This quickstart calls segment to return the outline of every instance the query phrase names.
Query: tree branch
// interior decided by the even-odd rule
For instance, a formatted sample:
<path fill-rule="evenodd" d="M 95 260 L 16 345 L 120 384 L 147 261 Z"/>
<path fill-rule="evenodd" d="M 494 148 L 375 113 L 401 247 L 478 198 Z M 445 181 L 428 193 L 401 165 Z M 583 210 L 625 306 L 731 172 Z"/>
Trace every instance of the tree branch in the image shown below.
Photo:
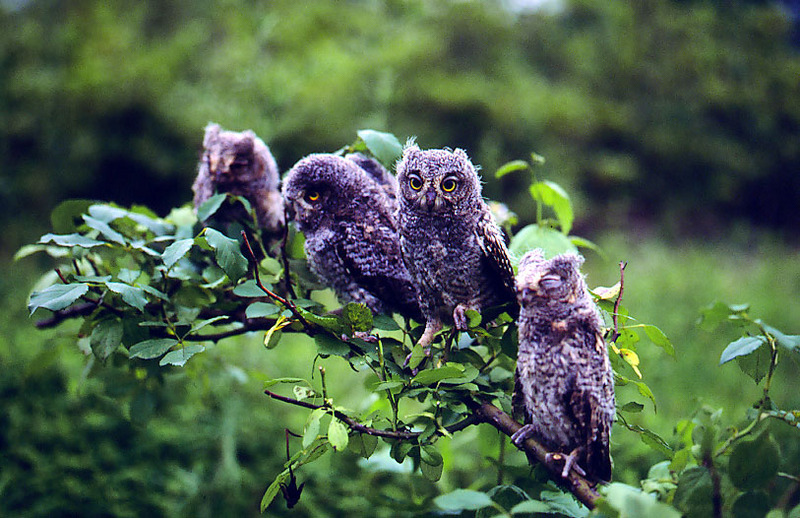
<path fill-rule="evenodd" d="M 552 460 L 557 459 L 558 454 L 548 457 L 549 452 L 535 439 L 529 438 L 523 444 L 523 450 L 529 458 L 533 458 L 546 467 L 551 474 L 551 478 L 572 493 L 576 498 L 590 509 L 594 508 L 600 496 L 588 480 L 572 470 L 566 479 L 561 476 L 562 466 Z M 507 414 L 488 402 L 479 402 L 471 400 L 464 401 L 482 422 L 490 424 L 505 435 L 510 436 L 521 428 L 520 424 Z"/>
<path fill-rule="evenodd" d="M 413 440 L 420 436 L 422 432 L 383 430 L 369 427 L 360 423 L 354 419 L 337 410 L 333 410 L 333 415 L 337 418 L 346 423 L 352 430 L 372 436 L 404 440 Z M 265 394 L 280 401 L 313 410 L 325 407 L 324 406 L 315 404 L 281 395 L 265 389 Z M 443 429 L 448 433 L 453 433 L 459 431 L 479 422 L 478 416 L 472 415 L 462 420 Z M 437 435 L 444 435 L 442 431 L 437 431 Z"/>
<path fill-rule="evenodd" d="M 614 329 L 614 334 L 612 340 L 610 340 L 613 344 L 617 339 L 619 337 L 618 326 L 618 316 L 619 308 L 621 301 L 624 289 L 624 271 L 628 263 L 622 260 L 619 264 L 620 272 L 620 287 L 619 292 L 615 301 L 612 316 L 613 325 Z"/>

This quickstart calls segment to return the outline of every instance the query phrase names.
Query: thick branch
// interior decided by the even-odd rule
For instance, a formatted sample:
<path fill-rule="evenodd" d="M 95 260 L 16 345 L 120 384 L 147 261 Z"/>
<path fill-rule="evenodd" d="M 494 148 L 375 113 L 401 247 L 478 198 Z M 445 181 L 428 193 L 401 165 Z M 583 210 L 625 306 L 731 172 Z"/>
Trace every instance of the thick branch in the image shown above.
<path fill-rule="evenodd" d="M 338 410 L 333 410 L 334 416 L 347 424 L 352 430 L 362 433 L 374 436 L 404 440 L 410 440 L 415 439 L 421 435 L 421 432 L 383 430 L 369 427 L 362 424 Z M 265 389 L 265 394 L 275 399 L 291 404 L 313 410 L 323 408 L 322 406 L 280 395 Z M 473 424 L 477 424 L 479 420 L 476 416 L 472 415 L 454 424 L 443 428 L 449 433 L 453 433 L 461 430 Z M 436 433 L 440 435 L 444 435 L 441 431 Z"/>
<path fill-rule="evenodd" d="M 600 497 L 588 480 L 572 470 L 566 479 L 561 476 L 562 467 L 552 458 L 548 458 L 548 452 L 536 439 L 529 438 L 523 443 L 524 451 L 529 457 L 534 459 L 546 467 L 551 473 L 553 480 L 559 483 L 572 493 L 575 497 L 590 509 L 594 508 L 597 501 Z M 487 402 L 465 401 L 477 417 L 482 421 L 490 424 L 506 435 L 510 436 L 521 428 L 520 424 L 501 410 Z"/>

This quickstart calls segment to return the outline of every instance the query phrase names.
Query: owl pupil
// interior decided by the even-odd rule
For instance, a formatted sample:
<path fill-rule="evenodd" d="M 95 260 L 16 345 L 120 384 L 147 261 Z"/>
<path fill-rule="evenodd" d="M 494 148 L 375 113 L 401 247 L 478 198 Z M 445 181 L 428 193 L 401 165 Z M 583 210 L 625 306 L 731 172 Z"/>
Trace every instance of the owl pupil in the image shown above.
<path fill-rule="evenodd" d="M 443 181 L 442 186 L 443 190 L 447 192 L 452 192 L 456 187 L 456 182 L 452 179 L 447 179 Z"/>
<path fill-rule="evenodd" d="M 422 182 L 420 178 L 418 176 L 414 175 L 415 176 L 411 176 L 409 181 L 410 183 L 411 188 L 415 190 L 420 190 L 422 187 Z"/>

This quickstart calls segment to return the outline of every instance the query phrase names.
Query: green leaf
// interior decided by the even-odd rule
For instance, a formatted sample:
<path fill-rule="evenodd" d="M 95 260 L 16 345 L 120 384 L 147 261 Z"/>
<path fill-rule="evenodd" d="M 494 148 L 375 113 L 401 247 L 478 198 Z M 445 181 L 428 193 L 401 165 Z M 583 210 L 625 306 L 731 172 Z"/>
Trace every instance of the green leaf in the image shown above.
<path fill-rule="evenodd" d="M 377 447 L 378 442 L 378 438 L 369 434 L 357 433 L 349 437 L 348 449 L 366 459 L 371 457 Z"/>
<path fill-rule="evenodd" d="M 465 310 L 465 315 L 468 320 L 468 328 L 472 329 L 480 326 L 482 319 L 481 312 L 471 309 Z"/>
<path fill-rule="evenodd" d="M 687 469 L 682 472 L 678 480 L 678 485 L 673 500 L 675 506 L 686 514 L 691 517 L 700 517 L 713 516 L 712 499 L 712 483 L 711 478 L 706 468 L 698 466 L 694 466 Z"/>
<path fill-rule="evenodd" d="M 281 383 L 288 384 L 292 384 L 299 383 L 303 382 L 308 383 L 305 379 L 296 377 L 285 377 L 281 378 L 269 379 L 265 381 L 263 385 L 265 389 Z"/>
<path fill-rule="evenodd" d="M 75 231 L 83 222 L 82 215 L 86 213 L 91 205 L 97 203 L 93 200 L 79 199 L 72 199 L 59 203 L 51 213 L 50 220 L 54 231 L 60 234 L 63 234 Z"/>
<path fill-rule="evenodd" d="M 65 235 L 60 235 L 49 233 L 41 237 L 38 243 L 42 244 L 53 243 L 59 246 L 68 247 L 79 247 L 89 249 L 98 246 L 107 245 L 107 242 L 92 239 L 76 233 Z"/>
<path fill-rule="evenodd" d="M 742 441 L 737 444 L 730 455 L 728 472 L 732 483 L 738 488 L 745 491 L 764 488 L 776 477 L 780 464 L 780 451 L 777 444 L 769 433 L 762 433 L 751 441 Z"/>
<path fill-rule="evenodd" d="M 509 244 L 509 251 L 511 255 L 517 258 L 521 258 L 526 252 L 538 248 L 544 250 L 546 258 L 550 258 L 563 253 L 577 253 L 577 248 L 566 235 L 553 229 L 534 224 L 530 224 L 522 228 L 511 240 Z"/>
<path fill-rule="evenodd" d="M 766 331 L 774 338 L 777 344 L 794 353 L 800 353 L 800 335 L 787 335 L 775 328 L 763 323 L 761 323 Z"/>
<path fill-rule="evenodd" d="M 371 330 L 373 326 L 373 319 L 372 312 L 364 304 L 351 302 L 342 309 L 342 316 L 344 321 L 353 331 L 360 332 L 367 332 Z"/>
<path fill-rule="evenodd" d="M 736 357 L 736 361 L 741 371 L 751 377 L 757 385 L 767 375 L 772 361 L 772 352 L 770 347 L 760 347 L 753 352 L 749 354 Z"/>
<path fill-rule="evenodd" d="M 227 319 L 227 316 L 217 316 L 211 318 L 200 321 L 192 324 L 190 332 L 194 333 L 209 325 L 218 321 Z"/>
<path fill-rule="evenodd" d="M 248 269 L 248 260 L 240 253 L 240 246 L 237 240 L 229 238 L 213 228 L 206 228 L 205 233 L 205 238 L 208 243 L 215 251 L 215 258 L 217 263 L 226 273 L 231 281 L 235 282 L 246 274 Z"/>
<path fill-rule="evenodd" d="M 655 496 L 645 493 L 638 488 L 616 482 L 604 487 L 602 500 L 598 505 L 599 510 L 612 517 L 616 511 L 620 518 L 646 517 L 651 518 L 681 518 L 681 514 L 678 510 L 664 503 L 657 501 Z"/>
<path fill-rule="evenodd" d="M 540 499 L 546 502 L 551 508 L 553 512 L 560 513 L 566 516 L 577 518 L 585 517 L 589 514 L 587 509 L 576 501 L 574 497 L 570 494 L 559 491 L 542 491 L 540 494 Z"/>
<path fill-rule="evenodd" d="M 519 514 L 524 514 L 526 515 L 536 513 L 552 513 L 553 509 L 546 503 L 538 500 L 525 500 L 513 506 L 510 511 L 512 515 Z"/>
<path fill-rule="evenodd" d="M 205 221 L 218 211 L 226 199 L 226 193 L 220 193 L 212 196 L 197 208 L 197 217 L 199 221 Z"/>
<path fill-rule="evenodd" d="M 443 510 L 450 511 L 475 510 L 494 505 L 491 499 L 486 493 L 472 490 L 462 489 L 458 489 L 453 492 L 441 495 L 434 499 L 434 503 Z"/>
<path fill-rule="evenodd" d="M 281 488 L 281 484 L 285 484 L 290 477 L 288 469 L 287 469 L 276 477 L 267 489 L 264 494 L 261 501 L 260 509 L 263 514 L 277 495 Z"/>
<path fill-rule="evenodd" d="M 106 223 L 90 216 L 84 215 L 83 218 L 87 225 L 91 228 L 97 230 L 110 241 L 124 246 L 127 243 L 123 235 L 114 230 Z"/>
<path fill-rule="evenodd" d="M 148 301 L 144 294 L 145 292 L 140 288 L 117 282 L 105 282 L 108 289 L 115 293 L 120 294 L 124 302 L 140 311 L 143 311 Z"/>
<path fill-rule="evenodd" d="M 715 302 L 701 310 L 701 319 L 698 325 L 703 329 L 710 332 L 716 329 L 720 323 L 728 321 L 732 315 L 739 315 L 745 312 L 749 309 L 749 305 L 728 305 L 721 302 Z"/>
<path fill-rule="evenodd" d="M 644 405 L 636 402 L 629 402 L 617 409 L 620 411 L 632 413 L 639 413 L 644 409 Z"/>
<path fill-rule="evenodd" d="M 412 383 L 417 383 L 423 385 L 431 385 L 445 379 L 460 378 L 464 378 L 464 374 L 460 368 L 453 366 L 443 366 L 443 367 L 427 369 L 420 372 L 412 379 Z"/>
<path fill-rule="evenodd" d="M 119 319 L 113 318 L 100 321 L 92 331 L 90 338 L 90 346 L 95 357 L 102 362 L 103 362 L 118 348 L 121 342 L 123 334 L 123 327 L 122 323 Z"/>
<path fill-rule="evenodd" d="M 347 446 L 349 439 L 348 431 L 346 425 L 336 417 L 332 417 L 328 430 L 328 439 L 330 443 L 336 451 L 343 451 Z"/>
<path fill-rule="evenodd" d="M 233 291 L 234 295 L 241 297 L 248 298 L 256 298 L 265 297 L 266 293 L 259 287 L 253 279 L 250 279 L 236 286 Z"/>
<path fill-rule="evenodd" d="M 162 259 L 168 270 L 176 263 L 185 256 L 194 244 L 194 239 L 181 239 L 183 240 L 178 240 L 166 247 L 162 255 Z"/>
<path fill-rule="evenodd" d="M 271 303 L 261 302 L 254 302 L 247 307 L 245 315 L 248 319 L 259 318 L 277 314 L 281 309 L 276 305 Z"/>
<path fill-rule="evenodd" d="M 412 349 L 412 351 L 410 355 L 408 367 L 413 370 L 417 368 L 422 362 L 426 357 L 425 351 L 423 347 L 417 342 Z"/>
<path fill-rule="evenodd" d="M 39 292 L 32 292 L 28 306 L 31 315 L 40 307 L 53 311 L 57 311 L 66 308 L 88 292 L 89 286 L 83 283 L 74 283 L 70 284 L 55 284 Z"/>
<path fill-rule="evenodd" d="M 187 361 L 194 355 L 205 351 L 205 346 L 198 344 L 192 344 L 176 350 L 174 350 L 166 354 L 159 362 L 159 366 L 172 365 L 180 367 L 184 366 Z"/>
<path fill-rule="evenodd" d="M 516 160 L 507 163 L 501 166 L 495 173 L 495 178 L 499 179 L 506 175 L 516 171 L 525 170 L 530 168 L 530 165 L 526 161 L 522 160 Z"/>
<path fill-rule="evenodd" d="M 731 511 L 732 518 L 742 518 L 763 517 L 768 518 L 767 514 L 771 508 L 769 497 L 764 491 L 752 491 L 741 494 L 734 502 Z M 776 516 L 784 517 L 783 512 Z"/>
<path fill-rule="evenodd" d="M 373 326 L 377 329 L 388 331 L 395 331 L 401 329 L 397 323 L 391 316 L 383 314 L 373 315 Z"/>
<path fill-rule="evenodd" d="M 646 335 L 654 344 L 664 349 L 665 352 L 671 356 L 675 356 L 674 348 L 671 342 L 663 332 L 661 329 L 653 325 L 644 325 L 643 327 Z"/>
<path fill-rule="evenodd" d="M 558 220 L 563 234 L 568 235 L 571 229 L 574 218 L 573 210 L 569 196 L 560 185 L 550 181 L 535 182 L 530 187 L 530 193 L 534 199 L 552 208 Z"/>
<path fill-rule="evenodd" d="M 384 390 L 394 391 L 393 390 L 404 386 L 404 381 L 382 381 L 384 382 L 379 382 L 372 386 L 371 389 L 376 392 Z"/>
<path fill-rule="evenodd" d="M 317 408 L 311 412 L 307 420 L 304 430 L 302 441 L 303 448 L 308 448 L 320 434 L 320 430 L 321 418 L 326 414 L 326 410 L 323 408 Z"/>
<path fill-rule="evenodd" d="M 754 337 L 747 336 L 730 343 L 722 353 L 719 364 L 721 365 L 737 357 L 750 354 L 766 343 L 766 339 L 762 336 Z"/>
<path fill-rule="evenodd" d="M 403 147 L 395 135 L 389 133 L 381 132 L 369 129 L 364 129 L 357 132 L 358 137 L 362 139 L 370 152 L 383 164 L 390 168 L 400 157 L 402 153 Z"/>
<path fill-rule="evenodd" d="M 162 355 L 178 343 L 178 340 L 171 338 L 159 338 L 146 340 L 133 345 L 130 349 L 130 358 L 153 359 Z"/>
<path fill-rule="evenodd" d="M 346 343 L 326 333 L 320 333 L 314 336 L 314 340 L 319 354 L 327 355 L 346 356 L 350 351 L 350 346 Z"/>
<path fill-rule="evenodd" d="M 420 463 L 420 469 L 423 475 L 428 481 L 432 482 L 436 482 L 440 480 L 443 472 L 444 463 L 434 464 L 429 464 L 424 461 Z"/>

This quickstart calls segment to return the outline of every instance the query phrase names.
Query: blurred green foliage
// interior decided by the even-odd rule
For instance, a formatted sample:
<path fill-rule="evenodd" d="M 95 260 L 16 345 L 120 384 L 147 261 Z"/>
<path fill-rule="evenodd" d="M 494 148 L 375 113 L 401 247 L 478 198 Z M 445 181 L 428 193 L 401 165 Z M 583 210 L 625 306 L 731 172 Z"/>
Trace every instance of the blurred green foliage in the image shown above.
<path fill-rule="evenodd" d="M 500 2 L 448 2 L 376 0 L 345 2 L 244 2 L 104 2 L 96 0 L 25 0 L 0 5 L 0 119 L 0 152 L 4 156 L 0 217 L 5 230 L 0 245 L 6 252 L 34 238 L 44 227 L 44 216 L 61 199 L 80 197 L 144 204 L 161 213 L 187 199 L 204 125 L 211 119 L 233 129 L 253 128 L 269 144 L 284 170 L 310 151 L 331 151 L 359 128 L 372 127 L 404 136 L 416 134 L 422 146 L 461 146 L 488 170 L 535 150 L 548 158 L 548 169 L 568 191 L 588 197 L 578 222 L 627 227 L 630 215 L 674 226 L 675 232 L 706 231 L 731 218 L 743 218 L 797 234 L 800 216 L 795 206 L 800 184 L 800 56 L 790 42 L 791 26 L 786 14 L 770 2 L 612 2 L 572 0 L 557 9 L 511 12 Z M 534 217 L 519 203 L 520 179 L 511 177 L 487 187 L 487 195 L 518 207 L 522 222 Z"/>

